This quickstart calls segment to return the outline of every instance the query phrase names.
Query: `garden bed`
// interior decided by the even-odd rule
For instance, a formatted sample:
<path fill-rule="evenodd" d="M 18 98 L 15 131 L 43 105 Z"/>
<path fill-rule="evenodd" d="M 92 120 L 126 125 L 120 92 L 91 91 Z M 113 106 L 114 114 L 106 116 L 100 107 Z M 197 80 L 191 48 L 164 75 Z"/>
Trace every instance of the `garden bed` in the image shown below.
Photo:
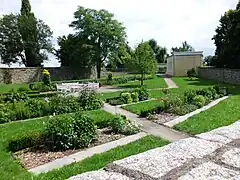
<path fill-rule="evenodd" d="M 140 117 L 147 118 L 153 120 L 154 120 L 159 123 L 165 123 L 170 121 L 178 117 L 178 116 L 182 116 L 201 108 L 222 96 L 226 95 L 227 94 L 221 92 L 219 88 L 216 86 L 217 87 L 212 87 L 201 89 L 189 89 L 184 92 L 180 91 L 182 93 L 178 94 L 174 93 L 174 94 L 165 93 L 162 97 L 156 100 L 151 101 L 147 102 L 124 106 L 123 109 L 125 109 L 129 111 L 139 115 Z"/>
<path fill-rule="evenodd" d="M 24 149 L 13 153 L 13 157 L 16 159 L 19 159 L 23 167 L 27 169 L 31 169 L 38 166 L 42 165 L 55 160 L 61 158 L 65 157 L 83 150 L 84 149 L 73 149 L 62 151 L 53 151 L 51 150 L 47 147 L 43 145 L 39 145 L 37 146 L 36 146 Z M 100 129 L 99 128 L 97 137 L 89 144 L 88 148 L 89 148 L 103 144 L 120 139 L 124 137 L 126 137 L 126 135 L 120 134 L 113 134 L 109 128 L 103 128 L 105 129 Z"/>
<path fill-rule="evenodd" d="M 161 125 L 165 123 L 169 122 L 179 117 L 179 116 L 174 114 L 162 112 L 161 113 L 151 116 L 148 117 L 148 120 L 152 120 L 154 122 Z"/>

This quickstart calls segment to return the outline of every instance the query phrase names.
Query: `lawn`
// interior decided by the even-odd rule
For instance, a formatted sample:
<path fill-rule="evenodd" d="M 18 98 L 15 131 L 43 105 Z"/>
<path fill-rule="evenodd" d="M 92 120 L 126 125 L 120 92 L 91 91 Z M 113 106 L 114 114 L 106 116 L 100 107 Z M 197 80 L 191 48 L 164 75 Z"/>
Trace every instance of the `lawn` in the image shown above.
<path fill-rule="evenodd" d="M 57 170 L 44 174 L 42 174 L 36 177 L 32 177 L 32 174 L 31 174 L 21 166 L 17 160 L 13 160 L 12 154 L 8 151 L 8 144 L 10 141 L 18 139 L 27 136 L 31 136 L 43 132 L 43 123 L 47 121 L 47 118 L 42 118 L 42 119 L 30 121 L 10 123 L 8 124 L 0 125 L 0 160 L 1 158 L 0 169 L 1 179 L 7 180 L 14 179 L 22 179 L 26 180 L 35 179 L 65 179 L 71 176 L 84 172 L 99 169 L 101 168 L 110 162 L 135 154 L 157 147 L 162 146 L 167 144 L 169 142 L 150 136 L 144 138 L 138 141 L 123 147 L 120 147 L 102 154 L 96 155 L 81 162 L 72 164 Z M 96 111 L 92 111 L 90 114 L 94 117 L 101 117 L 106 115 L 101 114 L 100 110 Z M 97 119 L 96 122 L 100 122 Z"/>
<path fill-rule="evenodd" d="M 163 78 L 157 77 L 153 78 L 155 79 L 144 80 L 144 86 L 146 86 L 146 88 L 151 89 L 164 88 L 168 87 L 167 86 Z M 134 82 L 129 82 L 125 84 L 122 84 L 114 85 L 114 87 L 119 88 L 127 89 L 128 88 L 133 88 L 131 89 L 135 88 L 140 87 L 140 81 L 132 81 Z"/>
<path fill-rule="evenodd" d="M 217 84 L 219 84 L 215 81 L 209 80 L 205 80 L 197 78 L 193 78 L 192 80 L 186 77 L 173 77 L 172 80 L 176 83 L 179 88 L 190 88 L 194 89 L 205 88 L 213 86 Z"/>
<path fill-rule="evenodd" d="M 122 107 L 124 109 L 131 112 L 136 114 L 139 115 L 141 114 L 141 111 L 143 111 L 147 110 L 152 109 L 159 106 L 160 102 L 158 100 L 154 100 L 152 101 L 144 102 L 131 105 L 129 105 Z"/>
<path fill-rule="evenodd" d="M 176 125 L 174 128 L 181 131 L 194 135 L 197 134 L 207 132 L 220 127 L 229 125 L 235 122 L 240 119 L 240 95 L 235 95 L 237 96 L 232 96 L 228 99 L 220 103 L 214 107 L 197 115 L 196 115 L 181 123 Z"/>
<path fill-rule="evenodd" d="M 28 88 L 28 84 L 0 84 L 0 93 L 3 93 L 8 92 L 13 89 L 16 90 L 21 87 Z"/>

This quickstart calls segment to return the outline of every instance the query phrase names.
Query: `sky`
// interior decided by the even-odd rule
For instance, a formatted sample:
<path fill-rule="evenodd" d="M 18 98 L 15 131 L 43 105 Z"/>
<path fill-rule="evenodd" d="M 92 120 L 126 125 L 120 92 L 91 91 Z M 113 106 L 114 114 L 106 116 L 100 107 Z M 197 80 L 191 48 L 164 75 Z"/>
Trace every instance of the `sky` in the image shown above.
<path fill-rule="evenodd" d="M 30 0 L 31 5 L 36 17 L 42 20 L 49 25 L 54 34 L 55 41 L 58 36 L 66 35 L 72 32 L 72 29 L 68 26 L 73 20 L 73 14 L 77 9 L 78 6 L 83 6 L 87 8 L 98 9 L 105 9 L 114 14 L 116 19 L 124 24 L 128 38 L 128 41 L 131 46 L 134 46 L 142 40 L 148 40 L 152 38 L 156 39 L 160 46 L 165 46 L 169 51 L 172 47 L 179 46 L 185 40 L 197 50 L 204 51 L 204 55 L 214 55 L 215 47 L 213 41 L 211 40 L 219 23 L 220 16 L 227 10 L 235 8 L 238 0 L 147 0 L 67 0 Z M 0 0 L 0 14 L 17 13 L 20 11 L 21 4 L 21 0 Z M 51 54 L 49 62 L 45 63 L 45 66 L 59 66 L 58 60 Z"/>

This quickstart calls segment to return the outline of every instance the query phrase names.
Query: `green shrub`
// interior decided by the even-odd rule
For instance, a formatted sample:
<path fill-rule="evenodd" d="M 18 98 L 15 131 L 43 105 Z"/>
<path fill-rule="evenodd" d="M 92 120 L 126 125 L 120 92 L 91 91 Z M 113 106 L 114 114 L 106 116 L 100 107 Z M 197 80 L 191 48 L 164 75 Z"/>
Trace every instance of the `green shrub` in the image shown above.
<path fill-rule="evenodd" d="M 162 92 L 165 94 L 169 94 L 170 92 L 170 90 L 166 88 L 162 89 Z"/>
<path fill-rule="evenodd" d="M 133 91 L 136 92 L 137 92 L 139 96 L 139 101 L 141 101 L 148 100 L 150 95 L 148 91 L 145 87 L 140 87 L 142 88 L 137 88 Z"/>
<path fill-rule="evenodd" d="M 190 69 L 187 71 L 188 78 L 189 77 L 191 80 L 193 77 L 197 77 L 197 76 L 196 72 L 194 68 Z"/>
<path fill-rule="evenodd" d="M 135 134 L 138 132 L 139 132 L 139 130 L 138 126 L 134 124 L 134 123 L 127 119 L 126 118 L 125 116 L 117 115 L 110 121 L 110 126 L 113 132 L 117 134 L 118 133 L 126 135 L 130 135 Z"/>
<path fill-rule="evenodd" d="M 29 99 L 26 93 L 22 92 L 20 92 L 10 91 L 9 93 L 4 96 L 6 97 L 3 97 L 3 99 L 5 103 L 9 102 L 13 103 L 16 102 L 27 101 Z"/>
<path fill-rule="evenodd" d="M 117 97 L 115 98 L 107 99 L 106 102 L 110 104 L 115 106 L 118 105 L 123 105 L 124 103 L 123 99 L 121 97 Z"/>
<path fill-rule="evenodd" d="M 39 133 L 29 134 L 25 134 L 20 137 L 14 138 L 9 141 L 8 146 L 8 150 L 14 152 L 19 151 L 26 148 L 32 147 L 38 145 L 42 145 L 46 143 L 46 138 L 44 134 L 37 132 Z"/>
<path fill-rule="evenodd" d="M 184 94 L 184 99 L 186 103 L 191 104 L 192 103 L 195 96 L 197 95 L 196 90 L 188 89 L 190 90 L 185 91 Z"/>
<path fill-rule="evenodd" d="M 103 104 L 102 100 L 98 97 L 95 91 L 88 89 L 86 89 L 82 91 L 79 94 L 78 101 L 80 105 L 80 107 L 84 109 L 85 110 L 96 110 L 101 108 Z"/>
<path fill-rule="evenodd" d="M 50 88 L 51 84 L 51 78 L 50 74 L 48 70 L 44 69 L 42 72 L 42 80 L 45 86 L 49 86 Z"/>
<path fill-rule="evenodd" d="M 30 90 L 26 87 L 21 87 L 17 89 L 17 92 L 28 92 Z"/>
<path fill-rule="evenodd" d="M 177 115 L 180 115 L 181 116 L 189 113 L 194 111 L 198 109 L 198 106 L 191 104 L 186 104 L 180 107 L 181 106 L 179 106 L 172 108 L 168 110 L 169 113 L 173 113 Z"/>
<path fill-rule="evenodd" d="M 16 119 L 15 116 L 15 115 L 14 111 L 9 108 L 7 104 L 0 104 L 0 123 L 4 123 L 9 122 Z"/>
<path fill-rule="evenodd" d="M 11 120 L 11 121 L 20 120 L 28 119 L 34 117 L 40 117 L 38 116 L 33 116 L 35 112 L 30 110 L 28 107 L 26 107 L 24 103 L 19 103 L 15 104 L 13 109 L 14 113 L 14 115 Z"/>
<path fill-rule="evenodd" d="M 34 118 L 44 116 L 51 114 L 51 108 L 50 108 L 48 103 L 42 99 L 31 99 L 26 102 L 25 106 L 31 113 L 31 118 Z"/>
<path fill-rule="evenodd" d="M 197 90 L 196 94 L 198 95 L 202 95 L 203 96 L 207 99 L 210 100 L 214 100 L 217 96 L 217 91 L 213 88 L 209 87 L 211 88 L 200 89 L 202 90 Z"/>
<path fill-rule="evenodd" d="M 139 100 L 139 96 L 138 92 L 133 92 L 132 91 L 131 96 L 133 102 L 138 102 Z"/>
<path fill-rule="evenodd" d="M 73 115 L 68 115 L 56 116 L 50 119 L 46 124 L 46 132 L 47 136 L 49 139 L 49 143 L 50 147 L 54 149 L 58 149 L 62 150 L 74 148 L 80 148 L 87 147 L 92 141 L 95 138 L 96 134 L 96 128 L 91 118 L 79 112 Z"/>
<path fill-rule="evenodd" d="M 122 92 L 120 96 L 124 103 L 125 104 L 129 104 L 133 102 L 133 100 L 131 96 L 131 93 L 127 92 L 124 92 L 123 94 Z"/>
<path fill-rule="evenodd" d="M 55 97 L 51 97 L 49 100 L 49 105 L 51 109 L 52 113 L 59 114 L 70 113 L 75 112 L 81 110 L 80 104 L 78 103 L 78 99 L 72 96 L 59 96 Z"/>
<path fill-rule="evenodd" d="M 107 80 L 108 82 L 112 82 L 113 80 L 113 75 L 114 74 L 110 73 L 109 72 Z"/>
<path fill-rule="evenodd" d="M 206 101 L 205 97 L 201 95 L 196 95 L 198 96 L 195 96 L 193 100 L 193 104 L 199 107 L 199 108 L 203 107 L 206 103 Z"/>

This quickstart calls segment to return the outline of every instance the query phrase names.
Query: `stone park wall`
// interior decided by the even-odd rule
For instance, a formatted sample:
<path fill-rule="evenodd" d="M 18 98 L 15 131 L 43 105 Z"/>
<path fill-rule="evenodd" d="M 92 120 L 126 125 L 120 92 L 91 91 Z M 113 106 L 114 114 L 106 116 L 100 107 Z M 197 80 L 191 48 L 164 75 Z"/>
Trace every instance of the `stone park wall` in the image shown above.
<path fill-rule="evenodd" d="M 96 73 L 95 68 L 91 69 L 82 69 L 81 71 L 77 72 L 73 72 L 70 68 L 66 67 L 43 67 L 45 68 L 39 67 L 35 67 L 33 68 L 30 67 L 26 68 L 0 68 L 0 83 L 5 83 L 10 80 L 11 83 L 26 83 L 40 81 L 41 79 L 41 74 L 43 69 L 47 69 L 50 73 L 51 75 L 51 79 L 54 81 L 63 80 L 82 79 L 94 78 L 96 77 Z"/>
<path fill-rule="evenodd" d="M 209 67 L 199 67 L 198 72 L 198 74 L 200 78 L 214 80 L 227 83 L 234 84 L 240 84 L 240 69 L 225 69 Z"/>

